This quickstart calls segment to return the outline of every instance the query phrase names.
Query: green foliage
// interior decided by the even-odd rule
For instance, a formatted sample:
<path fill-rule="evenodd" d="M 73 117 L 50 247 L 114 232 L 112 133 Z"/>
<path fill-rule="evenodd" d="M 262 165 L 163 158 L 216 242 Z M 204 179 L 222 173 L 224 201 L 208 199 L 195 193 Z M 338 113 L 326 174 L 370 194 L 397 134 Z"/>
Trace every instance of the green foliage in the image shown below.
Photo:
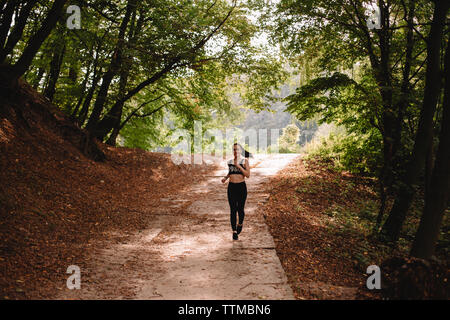
<path fill-rule="evenodd" d="M 398 152 L 393 160 L 394 171 L 403 170 L 397 166 L 403 163 L 410 151 L 416 130 L 424 84 L 424 66 L 426 55 L 426 44 L 422 35 L 427 34 L 433 6 L 431 2 L 419 0 L 415 2 L 414 19 L 415 23 L 424 23 L 423 33 L 413 32 L 411 59 L 406 63 L 405 58 L 405 46 L 407 39 L 408 28 L 406 17 L 411 3 L 396 0 L 385 4 L 390 16 L 389 30 L 384 36 L 376 30 L 367 29 L 366 20 L 369 16 L 369 1 L 360 0 L 327 1 L 323 0 L 282 0 L 265 9 L 264 22 L 271 31 L 272 40 L 280 43 L 281 50 L 297 67 L 302 76 L 299 89 L 284 100 L 288 103 L 287 110 L 301 120 L 319 117 L 319 123 L 334 123 L 342 126 L 353 136 L 355 146 L 348 137 L 341 142 L 355 152 L 373 154 L 374 147 L 381 151 L 385 142 L 393 140 L 392 127 L 401 125 Z M 385 161 L 392 161 L 387 158 L 379 162 L 378 166 L 369 164 L 360 165 L 373 173 L 379 172 Z M 409 78 L 403 84 L 405 65 L 411 66 Z M 402 116 L 395 125 L 389 124 L 387 115 L 394 118 Z M 371 142 L 363 144 L 370 149 L 363 151 L 360 140 Z M 388 70 L 381 70 L 383 59 L 388 64 Z M 383 49 L 389 47 L 388 55 L 382 56 Z M 359 154 L 353 158 L 356 162 L 361 158 Z M 384 139 L 380 139 L 379 135 L 384 135 Z"/>
<path fill-rule="evenodd" d="M 364 272 L 369 264 L 376 264 L 382 261 L 386 256 L 390 254 L 391 249 L 380 243 L 374 243 L 371 238 L 372 233 L 378 208 L 378 204 L 372 200 L 366 200 L 358 202 L 356 208 L 352 209 L 337 205 L 333 205 L 323 213 L 332 218 L 327 223 L 327 232 L 336 236 L 351 236 L 357 239 L 351 251 L 343 253 L 343 257 L 352 259 L 355 267 Z"/>
<path fill-rule="evenodd" d="M 326 137 L 320 137 L 315 139 L 310 143 L 305 146 L 306 157 L 312 158 L 316 157 L 325 160 L 331 161 L 338 170 L 346 170 L 355 173 L 359 173 L 367 175 L 373 175 L 375 174 L 382 156 L 379 146 L 381 142 L 381 137 L 374 129 L 372 132 L 364 135 L 349 134 L 344 131 L 336 132 L 332 132 Z"/>
<path fill-rule="evenodd" d="M 302 86 L 296 90 L 296 93 L 289 96 L 285 99 L 288 102 L 286 110 L 297 116 L 301 120 L 305 120 L 311 118 L 316 114 L 324 111 L 327 107 L 333 103 L 338 103 L 337 99 L 338 91 L 340 88 L 352 85 L 358 86 L 357 83 L 346 75 L 341 73 L 336 72 L 329 77 L 319 77 L 312 80 L 307 84 Z M 326 91 L 329 95 L 323 95 Z"/>
<path fill-rule="evenodd" d="M 279 151 L 281 153 L 298 153 L 300 150 L 300 145 L 298 144 L 298 140 L 300 132 L 299 128 L 295 125 L 296 124 L 291 123 L 283 129 L 283 132 L 278 141 Z"/>
<path fill-rule="evenodd" d="M 112 70 L 112 58 L 121 45 L 121 61 L 114 73 L 100 118 L 104 118 L 115 103 L 128 93 L 139 87 L 143 82 L 164 71 L 163 75 L 126 101 L 121 112 L 121 120 L 124 125 L 121 133 L 121 140 L 125 145 L 149 148 L 161 143 L 167 143 L 167 134 L 175 127 L 192 130 L 193 120 L 201 120 L 205 130 L 214 127 L 219 129 L 241 120 L 238 114 L 240 108 L 260 111 L 269 109 L 279 98 L 272 92 L 287 76 L 282 59 L 262 46 L 254 44 L 251 40 L 263 31 L 249 16 L 257 5 L 249 1 L 201 0 L 111 1 L 95 0 L 81 1 L 77 0 L 71 3 L 81 7 L 81 29 L 69 30 L 65 24 L 67 17 L 65 13 L 42 46 L 25 78 L 39 91 L 44 92 L 48 86 L 51 62 L 56 48 L 65 47 L 53 101 L 69 115 L 79 118 L 81 127 L 87 123 L 79 111 L 84 102 L 88 102 L 87 119 L 91 115 L 103 76 Z M 44 1 L 33 8 L 22 38 L 7 61 L 12 63 L 19 57 L 31 34 L 38 29 L 50 6 L 49 2 Z M 118 40 L 128 3 L 134 8 L 124 31 L 123 41 Z M 87 100 L 89 90 L 94 90 L 91 99 Z M 152 120 L 145 117 L 158 117 Z M 159 114 L 151 112 L 158 109 Z"/>

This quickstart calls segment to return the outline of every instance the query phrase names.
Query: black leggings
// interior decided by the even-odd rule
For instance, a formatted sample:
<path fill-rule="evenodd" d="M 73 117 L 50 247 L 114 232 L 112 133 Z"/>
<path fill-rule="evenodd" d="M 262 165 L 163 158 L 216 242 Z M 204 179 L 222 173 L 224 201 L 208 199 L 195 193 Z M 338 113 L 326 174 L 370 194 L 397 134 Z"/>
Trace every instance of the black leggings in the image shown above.
<path fill-rule="evenodd" d="M 230 219 L 232 230 L 236 232 L 236 212 L 238 212 L 239 218 L 239 224 L 242 224 L 244 219 L 245 214 L 244 209 L 245 203 L 247 196 L 247 189 L 245 181 L 239 183 L 235 183 L 229 182 L 227 191 L 229 206 L 230 204 Z"/>

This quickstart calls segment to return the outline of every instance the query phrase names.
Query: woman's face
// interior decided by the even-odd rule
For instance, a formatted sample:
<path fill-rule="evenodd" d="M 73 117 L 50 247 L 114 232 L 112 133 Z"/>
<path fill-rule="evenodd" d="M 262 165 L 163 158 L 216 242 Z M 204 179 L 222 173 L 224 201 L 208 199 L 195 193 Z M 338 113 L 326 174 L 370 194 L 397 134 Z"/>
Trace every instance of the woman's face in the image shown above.
<path fill-rule="evenodd" d="M 234 145 L 233 148 L 233 152 L 235 157 L 236 157 L 241 153 L 240 146 L 238 145 Z"/>

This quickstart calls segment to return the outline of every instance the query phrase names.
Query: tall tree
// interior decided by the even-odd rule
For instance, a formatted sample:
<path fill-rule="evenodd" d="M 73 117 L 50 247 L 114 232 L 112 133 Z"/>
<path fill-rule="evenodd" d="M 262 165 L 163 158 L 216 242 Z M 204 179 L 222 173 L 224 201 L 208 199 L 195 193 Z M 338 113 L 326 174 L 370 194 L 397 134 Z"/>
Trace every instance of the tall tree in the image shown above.
<path fill-rule="evenodd" d="M 155 49 L 162 52 L 161 56 L 155 55 L 157 64 L 152 72 L 151 76 L 147 77 L 135 84 L 113 104 L 112 109 L 115 112 L 121 109 L 122 105 L 140 93 L 149 86 L 157 82 L 172 72 L 201 62 L 198 58 L 205 49 L 205 46 L 213 36 L 217 35 L 219 31 L 230 18 L 237 5 L 237 1 L 233 1 L 231 7 L 225 15 L 219 19 L 219 23 L 215 26 L 208 26 L 200 32 L 194 32 L 193 35 L 185 35 L 188 31 L 188 26 L 182 26 L 174 25 L 172 34 L 166 30 L 159 30 L 162 34 L 178 41 L 167 46 L 175 48 L 171 51 L 166 48 L 157 46 L 155 47 L 150 46 L 150 49 Z M 108 120 L 109 116 L 99 123 L 100 115 L 103 108 L 97 100 L 86 128 L 97 138 L 102 139 L 113 127 L 112 122 Z M 200 20 L 206 16 L 208 23 L 212 23 L 208 19 L 214 21 L 216 17 L 209 17 L 204 13 L 195 17 L 196 11 L 190 11 L 187 6 L 188 13 L 183 18 L 183 22 L 188 22 L 187 19 L 191 15 Z M 205 10 L 207 12 L 216 5 L 216 1 Z M 157 17 L 159 23 L 168 23 L 163 21 L 164 17 Z M 99 94 L 107 95 L 107 92 L 102 92 L 100 88 Z M 192 20 L 188 23 L 192 26 Z M 188 39 L 180 37 L 184 35 Z M 163 12 L 162 8 L 157 8 Z M 195 26 L 196 30 L 199 27 Z M 147 50 L 143 48 L 140 50 Z"/>
<path fill-rule="evenodd" d="M 10 0 L 12 1 L 8 1 L 6 5 L 1 12 L 0 29 L 0 47 L 4 47 L 5 42 L 7 38 L 8 34 L 12 21 L 15 9 L 19 2 L 20 1 L 14 0 Z"/>
<path fill-rule="evenodd" d="M 86 129 L 92 133 L 94 132 L 96 128 L 107 99 L 109 88 L 113 79 L 119 71 L 122 63 L 123 53 L 125 42 L 125 34 L 132 15 L 136 10 L 137 0 L 128 0 L 126 8 L 126 12 L 119 28 L 119 34 L 115 49 L 112 55 L 110 64 L 108 70 L 103 76 L 101 85 L 99 89 L 93 110 L 86 126 Z"/>
<path fill-rule="evenodd" d="M 318 66 L 317 81 L 312 80 L 308 86 L 291 97 L 288 110 L 295 112 L 301 116 L 300 121 L 317 113 L 328 115 L 327 119 L 341 120 L 345 117 L 345 123 L 349 124 L 349 113 L 345 114 L 336 111 L 348 109 L 348 94 L 337 103 L 335 94 L 339 91 L 344 92 L 355 83 L 332 71 L 340 69 L 352 69 L 355 61 L 370 64 L 363 79 L 355 88 L 366 87 L 365 96 L 370 97 L 371 103 L 360 102 L 366 109 L 356 107 L 356 112 L 369 118 L 371 127 L 379 131 L 382 138 L 381 151 L 383 156 L 378 172 L 381 202 L 377 225 L 381 224 L 388 191 L 392 193 L 397 168 L 401 167 L 398 155 L 406 146 L 402 144 L 403 124 L 406 113 L 410 112 L 411 98 L 417 90 L 415 78 L 421 74 L 423 41 L 415 41 L 422 36 L 417 29 L 423 19 L 425 10 L 418 13 L 416 9 L 417 0 L 403 1 L 376 1 L 380 10 L 380 20 L 379 29 L 370 30 L 367 25 L 367 10 L 375 1 L 351 0 L 327 1 L 323 0 L 301 1 L 282 1 L 278 3 L 277 16 L 278 20 L 274 31 L 275 39 L 281 41 L 285 52 L 290 56 L 301 55 L 313 52 L 318 56 L 316 64 Z M 370 90 L 367 81 L 376 83 L 376 96 Z M 360 94 L 353 89 L 353 98 Z M 318 106 L 311 106 L 315 101 Z"/>
<path fill-rule="evenodd" d="M 68 0 L 55 0 L 41 26 L 31 38 L 29 39 L 27 44 L 21 55 L 11 69 L 11 78 L 13 79 L 18 78 L 24 74 L 29 68 L 31 64 L 34 57 L 38 51 L 42 44 L 56 25 L 63 12 L 63 9 L 67 1 Z"/>
<path fill-rule="evenodd" d="M 52 58 L 50 64 L 50 70 L 49 70 L 47 86 L 44 91 L 44 95 L 52 102 L 56 89 L 56 85 L 59 78 L 63 61 L 64 55 L 66 50 L 66 46 L 63 32 L 58 32 L 58 36 L 54 39 L 53 44 L 54 49 Z"/>
<path fill-rule="evenodd" d="M 4 62 L 6 58 L 12 51 L 18 42 L 21 38 L 27 21 L 29 17 L 31 11 L 37 2 L 37 0 L 31 0 L 23 4 L 21 8 L 17 17 L 15 18 L 16 22 L 9 35 L 6 44 L 1 48 L 0 53 L 0 63 Z M 7 25 L 2 25 L 1 29 L 5 28 L 6 29 Z M 14 3 L 14 1 L 9 1 L 7 5 Z"/>
<path fill-rule="evenodd" d="M 414 21 L 416 1 L 414 0 L 410 0 L 408 6 L 403 0 L 402 3 L 404 14 L 403 20 L 407 23 L 407 30 L 405 34 L 405 58 L 403 66 L 399 97 L 396 108 L 394 108 L 397 112 L 393 135 L 393 145 L 394 155 L 400 148 L 405 113 L 409 105 L 409 97 L 411 93 L 410 74 L 413 60 L 412 56 L 415 42 L 413 34 L 414 30 Z M 377 232 L 381 224 L 386 205 L 386 200 L 387 196 L 384 187 L 387 181 L 394 178 L 385 176 L 390 170 L 383 169 L 383 182 L 380 183 L 381 204 L 376 222 L 375 229 Z"/>
<path fill-rule="evenodd" d="M 426 81 L 422 108 L 413 150 L 406 172 L 402 180 L 402 186 L 390 212 L 390 213 L 382 228 L 382 234 L 390 241 L 397 241 L 403 224 L 415 193 L 415 187 L 425 164 L 426 155 L 432 142 L 433 126 L 433 119 L 435 112 L 441 86 L 440 53 L 445 20 L 450 6 L 450 2 L 446 0 L 435 0 L 433 19 L 427 43 L 427 56 Z"/>
<path fill-rule="evenodd" d="M 417 257 L 426 259 L 431 257 L 434 253 L 435 249 L 435 245 L 438 238 L 443 215 L 449 203 L 450 183 L 450 140 L 450 41 L 447 41 L 447 45 L 445 59 L 444 75 L 445 79 L 443 105 L 443 113 L 439 138 L 439 146 L 437 152 L 431 179 L 430 188 L 425 200 L 425 205 L 419 226 L 411 251 L 411 255 Z"/>
<path fill-rule="evenodd" d="M 118 134 L 124 105 L 124 101 L 114 105 L 106 114 L 97 125 L 97 132 L 96 136 L 101 140 L 103 140 L 110 130 L 115 128 L 115 134 L 108 140 L 110 145 L 114 145 Z M 120 73 L 118 99 L 121 100 L 126 92 L 126 89 L 132 65 L 132 58 L 127 51 L 124 54 L 123 62 L 120 69 Z M 128 47 L 135 47 L 146 16 L 144 14 L 140 14 L 138 19 L 136 22 L 136 9 L 133 13 L 131 24 L 128 37 L 129 40 L 127 44 Z"/>

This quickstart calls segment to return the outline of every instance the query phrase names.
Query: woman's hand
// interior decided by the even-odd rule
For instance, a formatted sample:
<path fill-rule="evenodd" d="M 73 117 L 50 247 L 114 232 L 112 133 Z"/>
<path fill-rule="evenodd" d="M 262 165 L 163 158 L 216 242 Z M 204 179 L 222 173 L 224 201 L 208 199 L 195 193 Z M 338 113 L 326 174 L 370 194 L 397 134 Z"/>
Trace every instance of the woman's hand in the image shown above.
<path fill-rule="evenodd" d="M 237 164 L 237 168 L 243 173 L 245 177 L 249 178 L 250 176 L 250 168 L 249 164 L 248 159 L 245 159 L 245 166 L 246 168 L 243 167 L 239 164 Z M 249 169 L 246 169 L 247 168 Z"/>
<path fill-rule="evenodd" d="M 228 175 L 226 176 L 223 178 L 222 178 L 221 182 L 224 183 L 226 182 L 229 176 Z"/>

